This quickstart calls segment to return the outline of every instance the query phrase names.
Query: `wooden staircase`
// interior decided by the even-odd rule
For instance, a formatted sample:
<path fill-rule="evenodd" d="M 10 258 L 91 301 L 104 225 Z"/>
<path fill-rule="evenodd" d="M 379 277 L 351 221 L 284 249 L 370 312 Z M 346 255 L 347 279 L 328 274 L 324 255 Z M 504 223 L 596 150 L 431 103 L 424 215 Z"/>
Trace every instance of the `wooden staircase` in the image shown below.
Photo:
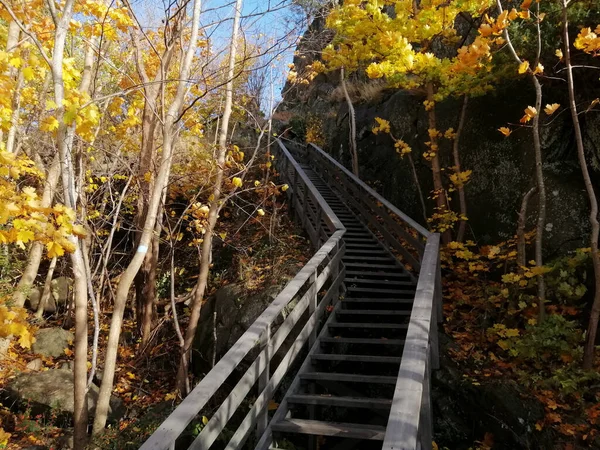
<path fill-rule="evenodd" d="M 140 450 L 208 450 L 277 449 L 312 450 L 429 450 L 433 447 L 430 399 L 430 371 L 438 366 L 437 324 L 441 317 L 441 278 L 439 258 L 439 235 L 429 232 L 382 197 L 315 145 L 295 148 L 276 139 L 272 148 L 281 181 L 288 184 L 286 192 L 294 219 L 302 225 L 316 252 L 272 302 L 143 445 Z M 274 414 L 270 405 L 280 402 Z"/>
<path fill-rule="evenodd" d="M 298 449 L 381 449 L 385 434 L 416 286 L 415 278 L 361 221 L 336 193 L 307 165 L 301 165 L 304 171 L 347 230 L 343 238 L 346 248 L 343 262 L 346 268 L 344 281 L 345 293 L 334 306 L 315 344 L 310 350 L 305 364 L 287 395 L 286 410 L 279 410 L 271 425 L 274 443 L 270 448 L 277 448 L 278 442 L 289 441 Z"/>

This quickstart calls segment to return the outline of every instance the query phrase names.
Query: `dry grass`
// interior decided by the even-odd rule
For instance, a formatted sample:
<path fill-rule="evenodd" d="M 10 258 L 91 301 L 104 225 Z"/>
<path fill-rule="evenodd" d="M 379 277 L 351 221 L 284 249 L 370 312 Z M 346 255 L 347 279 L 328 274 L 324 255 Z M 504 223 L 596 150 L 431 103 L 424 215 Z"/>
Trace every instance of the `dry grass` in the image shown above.
<path fill-rule="evenodd" d="M 357 81 L 352 81 L 348 80 L 346 84 L 350 98 L 354 104 L 380 101 L 386 88 L 385 83 L 381 80 Z M 337 86 L 330 94 L 330 101 L 335 102 L 341 102 L 346 100 L 341 86 Z"/>

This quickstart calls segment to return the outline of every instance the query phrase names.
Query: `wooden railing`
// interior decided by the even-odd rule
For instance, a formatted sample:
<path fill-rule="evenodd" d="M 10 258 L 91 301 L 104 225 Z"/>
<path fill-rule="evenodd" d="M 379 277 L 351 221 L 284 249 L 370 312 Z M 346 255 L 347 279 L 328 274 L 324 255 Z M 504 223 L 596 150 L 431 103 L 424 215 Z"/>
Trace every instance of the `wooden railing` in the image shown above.
<path fill-rule="evenodd" d="M 383 450 L 411 450 L 432 448 L 432 423 L 430 389 L 431 385 L 431 370 L 439 367 L 438 323 L 442 320 L 441 270 L 439 257 L 440 237 L 438 233 L 432 233 L 403 213 L 321 149 L 313 144 L 308 144 L 302 158 L 333 188 L 355 212 L 363 217 L 363 222 L 393 250 L 401 255 L 404 263 L 409 265 L 418 274 L 416 292 L 407 333 L 383 446 Z"/>
<path fill-rule="evenodd" d="M 328 184 L 342 195 L 348 206 L 352 208 L 356 214 L 362 216 L 363 222 L 387 244 L 412 271 L 418 272 L 420 267 L 420 261 L 423 255 L 426 238 L 431 234 L 423 226 L 405 214 L 376 192 L 320 148 L 313 144 L 309 144 L 306 148 L 305 158 Z"/>
<path fill-rule="evenodd" d="M 225 446 L 226 450 L 241 449 L 253 432 L 259 438 L 267 427 L 269 406 L 283 378 L 306 346 L 314 343 L 327 306 L 337 300 L 345 274 L 342 259 L 345 249 L 342 238 L 346 230 L 318 191 L 283 145 L 279 141 L 275 149 L 277 166 L 281 176 L 290 187 L 287 192 L 297 215 L 304 226 L 317 250 L 315 254 L 231 348 L 142 446 L 141 450 L 186 448 L 208 450 L 227 427 L 235 431 Z M 235 370 L 243 364 L 250 365 L 241 375 Z M 203 413 L 210 417 L 204 425 L 202 418 Z M 217 410 L 213 414 L 206 413 L 211 407 Z"/>

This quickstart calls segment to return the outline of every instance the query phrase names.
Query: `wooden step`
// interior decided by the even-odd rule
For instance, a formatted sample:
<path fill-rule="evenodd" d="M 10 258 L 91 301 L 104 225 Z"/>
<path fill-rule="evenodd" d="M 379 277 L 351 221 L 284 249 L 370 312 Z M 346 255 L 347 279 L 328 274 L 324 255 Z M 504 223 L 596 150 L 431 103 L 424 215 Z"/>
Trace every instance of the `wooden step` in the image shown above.
<path fill-rule="evenodd" d="M 392 401 L 387 399 L 368 398 L 358 397 L 347 397 L 329 396 L 315 395 L 295 394 L 288 397 L 288 402 L 292 404 L 301 404 L 321 406 L 331 406 L 351 408 L 382 409 L 390 409 Z"/>
<path fill-rule="evenodd" d="M 395 260 L 391 257 L 365 257 L 367 256 L 354 257 L 346 255 L 344 255 L 343 259 L 345 260 L 358 261 L 362 261 L 383 262 L 390 262 L 391 264 Z"/>
<path fill-rule="evenodd" d="M 356 362 L 378 363 L 393 364 L 400 364 L 401 357 L 384 356 L 370 355 L 362 355 L 340 354 L 312 354 L 310 356 L 312 360 L 323 361 L 333 361 Z"/>
<path fill-rule="evenodd" d="M 323 344 L 329 344 L 370 345 L 402 346 L 405 342 L 404 340 L 396 339 L 386 339 L 364 338 L 355 338 L 333 337 L 322 337 L 319 341 Z"/>
<path fill-rule="evenodd" d="M 381 294 L 386 294 L 391 296 L 404 295 L 414 295 L 415 290 L 388 289 L 369 288 L 347 287 L 347 292 L 358 293 Z"/>
<path fill-rule="evenodd" d="M 340 382 L 357 383 L 380 384 L 390 384 L 395 385 L 398 378 L 391 376 L 370 375 L 339 373 L 311 372 L 307 372 L 299 375 L 302 380 L 309 381 L 327 381 Z"/>
<path fill-rule="evenodd" d="M 356 304 L 360 303 L 375 304 L 400 304 L 409 305 L 413 303 L 413 298 L 405 298 L 401 299 L 395 298 L 345 298 L 341 300 L 342 307 L 345 303 L 350 304 Z"/>
<path fill-rule="evenodd" d="M 329 436 L 355 439 L 383 441 L 385 436 L 386 428 L 382 426 L 342 423 L 314 421 L 316 420 L 294 419 L 290 418 L 278 422 L 272 425 L 272 430 L 276 432 L 282 432 L 314 435 L 321 436 Z"/>
<path fill-rule="evenodd" d="M 391 263 L 386 265 L 382 264 L 369 264 L 365 263 L 348 261 L 349 262 L 345 263 L 346 267 L 362 268 L 379 269 L 398 270 L 402 269 L 394 262 L 389 261 Z M 362 257 L 361 260 L 365 260 Z"/>
<path fill-rule="evenodd" d="M 392 278 L 399 278 L 410 279 L 410 275 L 408 273 L 400 271 L 397 267 L 395 271 L 367 271 L 347 270 L 345 275 L 356 276 L 378 277 L 385 278 L 387 277 Z"/>
<path fill-rule="evenodd" d="M 341 315 L 349 315 L 376 316 L 380 315 L 395 316 L 410 316 L 411 311 L 383 310 L 361 310 L 357 309 L 353 310 L 347 310 L 341 309 L 336 312 L 336 314 Z"/>
<path fill-rule="evenodd" d="M 339 322 L 334 322 L 327 325 L 330 328 L 338 328 L 336 329 L 345 328 L 374 329 L 391 329 L 404 330 L 408 328 L 408 324 L 382 323 L 361 323 Z"/>
<path fill-rule="evenodd" d="M 357 284 L 374 284 L 382 286 L 398 286 L 413 287 L 417 285 L 414 282 L 410 281 L 384 280 L 373 279 L 363 278 L 345 278 L 344 281 L 345 283 L 350 284 L 354 283 Z"/>

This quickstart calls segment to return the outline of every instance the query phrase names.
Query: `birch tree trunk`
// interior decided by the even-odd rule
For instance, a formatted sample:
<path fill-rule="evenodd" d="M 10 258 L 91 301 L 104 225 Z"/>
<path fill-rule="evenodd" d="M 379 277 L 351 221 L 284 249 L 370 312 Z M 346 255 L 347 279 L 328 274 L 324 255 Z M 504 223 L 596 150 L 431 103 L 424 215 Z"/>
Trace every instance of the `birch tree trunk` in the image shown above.
<path fill-rule="evenodd" d="M 122 275 L 117 288 L 114 307 L 107 344 L 103 376 L 99 394 L 93 428 L 94 435 L 100 432 L 105 428 L 113 385 L 119 341 L 124 312 L 130 288 L 144 260 L 152 241 L 153 233 L 164 189 L 167 185 L 171 166 L 175 132 L 175 121 L 181 111 L 188 78 L 190 74 L 192 62 L 197 46 L 201 5 L 201 0 L 194 0 L 193 5 L 192 26 L 189 44 L 180 71 L 176 94 L 168 110 L 162 127 L 163 135 L 163 146 L 160 163 L 153 188 L 143 229 L 135 255 Z M 180 13 L 185 15 L 185 10 Z"/>
<path fill-rule="evenodd" d="M 236 0 L 231 40 L 226 89 L 226 97 L 219 135 L 216 175 L 208 217 L 208 224 L 202 245 L 199 276 L 195 294 L 192 301 L 190 318 L 184 339 L 184 345 L 181 352 L 181 358 L 177 375 L 177 386 L 181 394 L 187 394 L 189 387 L 188 366 L 191 348 L 195 336 L 203 300 L 207 285 L 210 265 L 210 259 L 214 230 L 218 217 L 223 184 L 228 128 L 232 110 L 233 94 L 233 82 L 238 39 L 239 27 L 242 5 L 242 0 Z"/>
<path fill-rule="evenodd" d="M 355 110 L 347 89 L 343 66 L 340 70 L 340 81 L 345 98 L 348 106 L 349 114 L 349 145 L 352 163 L 352 168 L 354 175 L 359 176 L 359 168 L 356 137 L 356 119 Z"/>
<path fill-rule="evenodd" d="M 594 298 L 587 330 L 584 351 L 583 369 L 589 370 L 593 368 L 595 344 L 600 314 L 600 255 L 598 251 L 598 242 L 600 230 L 600 225 L 598 219 L 598 203 L 586 161 L 582 134 L 578 116 L 570 51 L 568 15 L 567 7 L 570 1 L 562 0 L 563 24 L 564 55 L 568 78 L 569 103 L 575 134 L 578 158 L 590 204 L 590 213 L 589 218 L 591 227 L 590 240 L 591 254 L 595 278 Z"/>

